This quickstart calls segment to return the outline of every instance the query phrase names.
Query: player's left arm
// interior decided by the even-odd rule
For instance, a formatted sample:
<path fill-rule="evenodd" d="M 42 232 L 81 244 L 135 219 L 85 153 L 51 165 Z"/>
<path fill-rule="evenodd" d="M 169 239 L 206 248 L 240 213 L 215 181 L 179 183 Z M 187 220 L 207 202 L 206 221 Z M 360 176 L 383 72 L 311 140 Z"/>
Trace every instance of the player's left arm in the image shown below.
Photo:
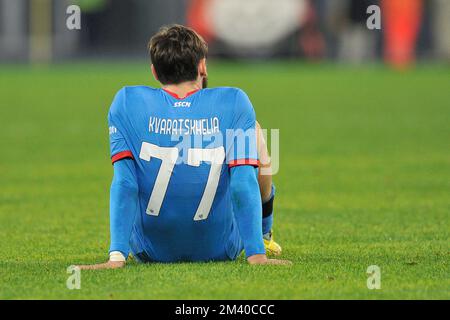
<path fill-rule="evenodd" d="M 138 187 L 135 164 L 132 153 L 122 132 L 124 131 L 120 115 L 126 102 L 126 90 L 122 89 L 116 95 L 112 104 L 108 115 L 108 119 L 110 135 L 111 159 L 114 167 L 114 176 L 111 184 L 110 195 L 110 258 L 106 263 L 79 266 L 82 269 L 93 269 L 118 268 L 124 266 L 130 250 L 129 245 L 133 224 L 138 210 Z"/>
<path fill-rule="evenodd" d="M 138 209 L 138 186 L 136 177 L 134 160 L 130 159 L 123 159 L 114 163 L 114 176 L 111 184 L 110 197 L 110 235 L 111 239 L 110 248 L 110 259 L 105 263 L 79 266 L 82 269 L 94 269 L 119 268 L 124 266 L 130 250 L 129 243 L 133 225 Z"/>

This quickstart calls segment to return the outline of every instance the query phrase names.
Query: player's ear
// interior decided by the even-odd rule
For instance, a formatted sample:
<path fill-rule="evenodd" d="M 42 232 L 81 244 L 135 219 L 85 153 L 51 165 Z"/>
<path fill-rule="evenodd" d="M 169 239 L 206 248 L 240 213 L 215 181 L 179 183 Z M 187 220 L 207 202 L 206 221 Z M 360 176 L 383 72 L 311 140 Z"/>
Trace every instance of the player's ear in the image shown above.
<path fill-rule="evenodd" d="M 205 78 L 207 77 L 207 73 L 206 58 L 204 58 L 200 60 L 198 68 L 199 75 L 203 78 Z"/>
<path fill-rule="evenodd" d="M 154 77 L 156 81 L 159 81 L 158 78 L 156 71 L 153 64 L 151 64 L 151 70 Z"/>

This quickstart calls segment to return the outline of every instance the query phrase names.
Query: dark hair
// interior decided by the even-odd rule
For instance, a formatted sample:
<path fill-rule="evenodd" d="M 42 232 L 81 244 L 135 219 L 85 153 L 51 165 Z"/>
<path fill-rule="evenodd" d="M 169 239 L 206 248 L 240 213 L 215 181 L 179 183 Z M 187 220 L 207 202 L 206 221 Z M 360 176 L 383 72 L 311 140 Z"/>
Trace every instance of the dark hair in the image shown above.
<path fill-rule="evenodd" d="M 169 26 L 163 27 L 149 40 L 148 47 L 151 60 L 159 80 L 163 84 L 177 84 L 183 82 L 196 80 L 198 75 L 198 65 L 202 58 L 206 58 L 208 50 L 207 44 L 200 35 L 190 28 L 180 25 L 173 25 Z"/>

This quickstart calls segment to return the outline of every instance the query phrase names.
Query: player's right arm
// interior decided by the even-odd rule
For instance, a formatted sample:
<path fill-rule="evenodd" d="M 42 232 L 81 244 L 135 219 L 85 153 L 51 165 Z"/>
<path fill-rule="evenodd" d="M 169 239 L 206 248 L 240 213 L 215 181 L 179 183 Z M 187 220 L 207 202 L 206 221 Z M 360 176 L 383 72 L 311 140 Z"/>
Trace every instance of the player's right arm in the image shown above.
<path fill-rule="evenodd" d="M 231 146 L 227 146 L 227 161 L 230 168 L 230 189 L 234 214 L 241 238 L 243 242 L 246 256 L 249 264 L 290 264 L 288 260 L 268 259 L 266 255 L 263 241 L 262 228 L 262 204 L 258 180 L 257 166 L 259 162 L 258 160 L 256 134 L 255 130 L 256 124 L 256 119 L 253 107 L 247 95 L 241 90 L 237 90 L 232 128 L 236 130 L 233 136 L 233 142 Z"/>

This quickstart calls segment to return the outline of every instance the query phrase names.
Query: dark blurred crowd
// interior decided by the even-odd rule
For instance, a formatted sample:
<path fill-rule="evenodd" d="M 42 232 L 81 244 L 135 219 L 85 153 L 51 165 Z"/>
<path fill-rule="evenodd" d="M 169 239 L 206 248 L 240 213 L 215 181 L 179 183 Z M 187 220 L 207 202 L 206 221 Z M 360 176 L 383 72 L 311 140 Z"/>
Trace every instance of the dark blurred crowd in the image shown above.
<path fill-rule="evenodd" d="M 37 61 L 49 61 L 88 57 L 121 57 L 146 56 L 146 41 L 163 25 L 177 23 L 189 25 L 201 34 L 209 43 L 211 56 L 232 58 L 239 57 L 264 59 L 271 58 L 301 58 L 309 60 L 327 60 L 360 63 L 383 60 L 396 67 L 408 66 L 418 59 L 450 61 L 450 0 L 221 0 L 17 0 L 0 0 L 0 61 L 28 60 Z M 81 30 L 70 30 L 66 27 L 67 7 L 76 3 L 81 9 Z M 368 29 L 367 22 L 376 11 L 367 11 L 372 6 L 379 8 L 380 28 Z"/>
<path fill-rule="evenodd" d="M 311 39 L 310 33 L 315 34 L 310 41 L 301 41 L 302 51 L 307 58 L 328 57 L 343 61 L 360 62 L 382 57 L 389 64 L 400 67 L 408 65 L 418 58 L 427 59 L 437 58 L 450 60 L 450 0 L 337 0 L 310 0 L 309 5 L 313 12 L 311 21 L 306 24 L 302 33 L 301 38 Z M 381 16 L 381 27 L 380 31 L 369 30 L 366 25 L 368 17 L 367 8 L 372 5 L 380 6 Z"/>
<path fill-rule="evenodd" d="M 275 45 L 276 51 L 267 50 L 273 55 L 278 56 L 286 55 L 291 56 L 300 56 L 310 60 L 329 59 L 353 63 L 359 63 L 383 58 L 387 63 L 400 68 L 410 65 L 417 59 L 439 59 L 450 60 L 450 1 L 444 0 L 305 0 L 302 12 L 299 16 L 298 27 L 288 36 L 288 40 Z M 189 24 L 198 29 L 211 40 L 218 40 L 220 49 L 221 36 L 211 37 L 214 24 L 208 17 L 211 11 L 201 8 L 210 6 L 216 0 L 190 0 Z M 367 10 L 372 5 L 378 6 L 380 14 L 381 28 L 370 30 L 367 26 L 367 21 L 372 13 Z M 230 52 L 221 48 L 220 52 Z M 235 33 L 235 37 L 239 37 L 240 33 Z M 237 51 L 243 52 L 240 47 L 233 54 Z"/>

